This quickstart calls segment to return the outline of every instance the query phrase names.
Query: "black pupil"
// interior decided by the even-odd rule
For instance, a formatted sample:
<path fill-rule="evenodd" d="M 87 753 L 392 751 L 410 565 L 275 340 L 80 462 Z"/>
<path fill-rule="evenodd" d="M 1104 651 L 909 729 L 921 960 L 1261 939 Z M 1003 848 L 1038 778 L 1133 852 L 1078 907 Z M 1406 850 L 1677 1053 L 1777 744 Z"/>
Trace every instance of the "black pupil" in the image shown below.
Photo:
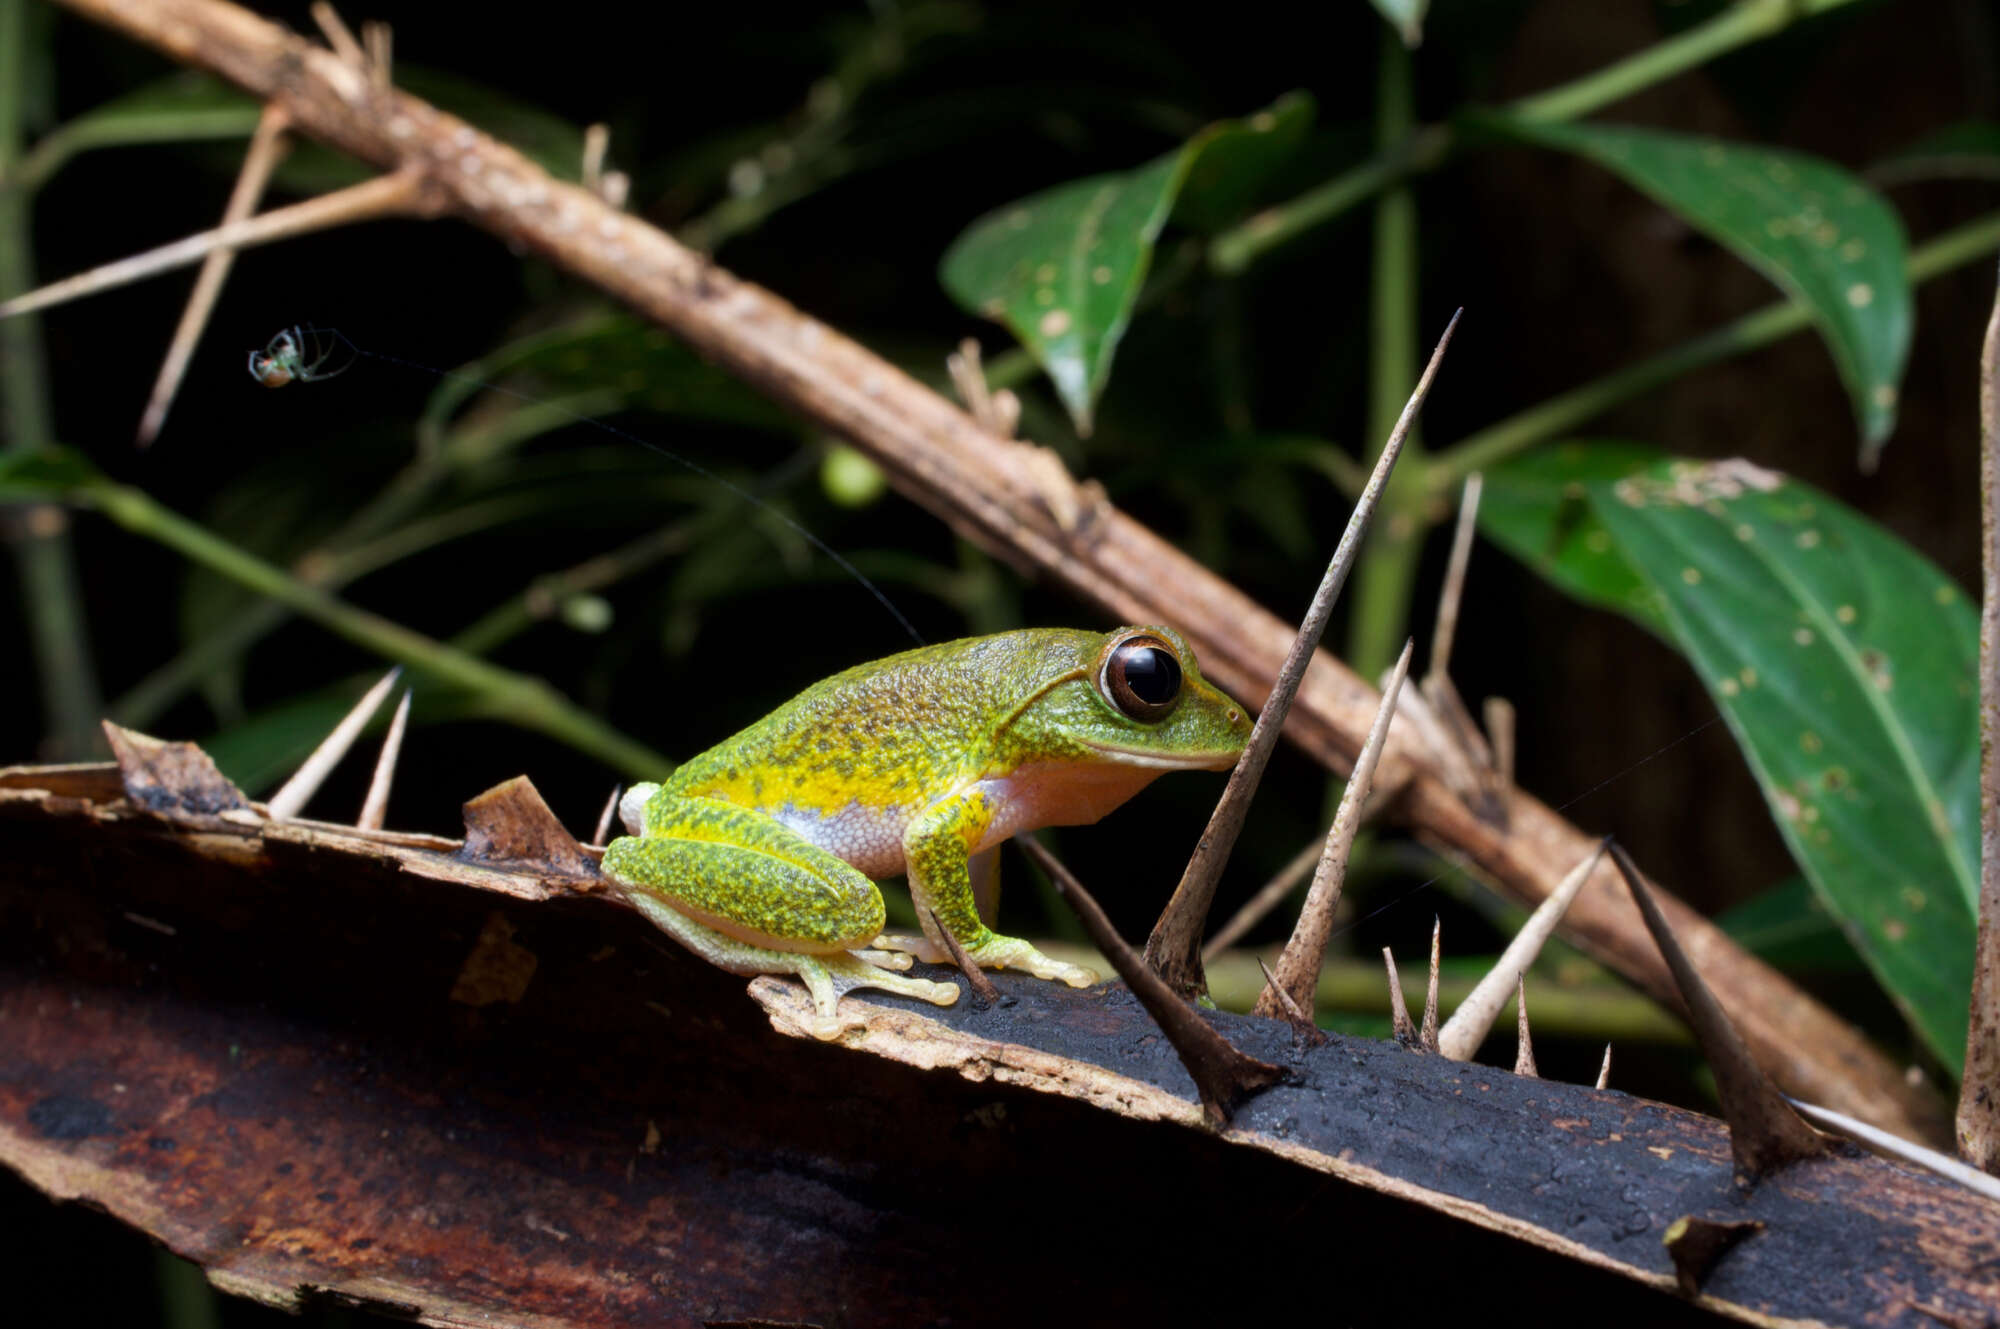
<path fill-rule="evenodd" d="M 1178 662 L 1170 652 L 1155 646 L 1133 645 L 1122 648 L 1119 653 L 1119 661 L 1127 688 L 1140 700 L 1149 705 L 1166 705 L 1177 696 L 1181 682 L 1181 671 Z"/>

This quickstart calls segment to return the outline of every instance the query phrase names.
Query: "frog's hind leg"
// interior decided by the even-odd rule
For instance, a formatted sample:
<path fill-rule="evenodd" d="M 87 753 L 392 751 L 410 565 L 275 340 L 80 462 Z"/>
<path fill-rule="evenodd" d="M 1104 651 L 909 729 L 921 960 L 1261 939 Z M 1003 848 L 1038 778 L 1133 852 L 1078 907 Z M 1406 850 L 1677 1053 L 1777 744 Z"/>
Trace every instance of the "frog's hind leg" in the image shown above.
<path fill-rule="evenodd" d="M 839 997 L 854 988 L 873 987 L 945 1006 L 957 1001 L 958 986 L 906 976 L 876 962 L 864 949 L 882 928 L 883 904 L 875 884 L 842 860 L 773 819 L 751 809 L 707 799 L 654 800 L 645 805 L 644 835 L 615 839 L 606 851 L 603 868 L 626 900 L 689 949 L 719 967 L 740 974 L 795 974 L 811 991 L 822 1026 L 834 1026 Z"/>

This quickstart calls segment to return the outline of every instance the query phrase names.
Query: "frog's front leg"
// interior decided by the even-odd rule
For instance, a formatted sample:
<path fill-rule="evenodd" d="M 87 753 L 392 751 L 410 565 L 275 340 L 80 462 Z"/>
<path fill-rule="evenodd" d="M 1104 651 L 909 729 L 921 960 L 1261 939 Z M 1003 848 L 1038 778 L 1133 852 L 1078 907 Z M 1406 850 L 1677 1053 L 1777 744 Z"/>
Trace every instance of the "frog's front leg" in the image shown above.
<path fill-rule="evenodd" d="M 971 849 L 983 838 L 994 812 L 988 795 L 975 787 L 940 800 L 919 814 L 906 829 L 903 842 L 911 895 L 926 936 L 921 948 L 895 938 L 883 938 L 885 944 L 915 952 L 919 958 L 949 957 L 940 929 L 950 932 L 974 963 L 984 968 L 1009 968 L 1076 987 L 1090 986 L 1099 980 L 1093 970 L 1051 959 L 1025 940 L 995 934 L 982 917 L 974 886 Z M 982 872 L 998 872 L 988 853 L 980 855 Z"/>
<path fill-rule="evenodd" d="M 862 950 L 880 931 L 884 915 L 880 892 L 866 876 L 763 813 L 717 800 L 659 795 L 645 801 L 640 835 L 616 838 L 607 848 L 602 866 L 624 897 L 660 928 L 716 966 L 744 975 L 788 973 L 797 975 L 812 993 L 824 1036 L 836 1034 L 838 997 L 855 988 L 874 987 L 946 1006 L 958 1000 L 959 987 L 901 975 L 871 961 Z"/>

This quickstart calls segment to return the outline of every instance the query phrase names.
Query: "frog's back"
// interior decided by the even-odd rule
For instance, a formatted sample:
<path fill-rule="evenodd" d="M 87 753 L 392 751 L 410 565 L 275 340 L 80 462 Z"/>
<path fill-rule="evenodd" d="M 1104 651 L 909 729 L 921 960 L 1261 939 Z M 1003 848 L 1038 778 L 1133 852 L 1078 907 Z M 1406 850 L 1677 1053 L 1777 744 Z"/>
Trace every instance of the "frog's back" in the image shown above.
<path fill-rule="evenodd" d="M 1075 669 L 1099 641 L 1099 634 L 1067 629 L 1032 629 L 931 645 L 858 666 L 819 682 L 745 730 L 683 764 L 666 784 L 682 795 L 714 797 L 780 814 L 832 815 L 857 809 L 914 811 L 965 780 L 977 778 L 992 759 L 992 737 L 1006 716 L 1052 677 Z"/>

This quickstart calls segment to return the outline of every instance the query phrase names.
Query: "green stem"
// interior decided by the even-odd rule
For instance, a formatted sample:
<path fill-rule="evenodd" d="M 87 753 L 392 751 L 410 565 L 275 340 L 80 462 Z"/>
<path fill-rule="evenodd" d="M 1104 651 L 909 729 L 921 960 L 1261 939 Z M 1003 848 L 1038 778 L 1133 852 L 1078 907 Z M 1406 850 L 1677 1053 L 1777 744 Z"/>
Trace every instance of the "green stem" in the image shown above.
<path fill-rule="evenodd" d="M 1427 464 L 1420 438 L 1413 429 L 1389 484 L 1354 582 L 1347 657 L 1356 671 L 1371 679 L 1387 666 L 1400 648 L 1424 525 L 1413 504 L 1421 499 Z M 1417 217 L 1413 192 L 1405 185 L 1382 194 L 1375 211 L 1371 312 L 1369 402 L 1365 439 L 1385 439 L 1393 429 L 1416 377 Z M 1406 138 L 1414 113 L 1411 58 L 1395 32 L 1385 25 L 1380 30 L 1377 136 L 1386 143 Z"/>
<path fill-rule="evenodd" d="M 131 532 L 153 540 L 235 582 L 272 599 L 355 644 L 473 695 L 487 714 L 552 737 L 604 761 L 632 777 L 652 777 L 672 767 L 667 758 L 630 739 L 567 700 L 543 682 L 498 667 L 337 599 L 232 545 L 160 505 L 139 490 L 106 482 L 80 489 L 74 497 L 93 506 Z"/>
<path fill-rule="evenodd" d="M 1568 391 L 1479 431 L 1431 458 L 1429 481 L 1433 495 L 1448 492 L 1473 471 L 1487 469 L 1693 369 L 1760 348 L 1811 326 L 1811 313 L 1804 303 L 1780 301 L 1664 352 Z M 1912 252 L 1905 269 L 1912 283 L 1921 283 L 2000 249 L 2000 212 L 1958 226 Z"/>
<path fill-rule="evenodd" d="M 1704 23 L 1585 77 L 1511 103 L 1504 108 L 1509 115 L 1545 122 L 1576 119 L 1747 44 L 1779 33 L 1800 19 L 1849 4 L 1855 0 L 1745 0 Z M 1428 126 L 1379 149 L 1375 157 L 1321 185 L 1262 212 L 1215 238 L 1210 249 L 1210 266 L 1224 273 L 1240 272 L 1273 247 L 1333 219 L 1384 190 L 1438 167 L 1459 146 L 1450 126 Z"/>
<path fill-rule="evenodd" d="M 31 504 L 0 511 L 0 528 L 15 555 L 51 757 L 80 757 L 99 747 L 98 722 L 101 706 L 68 531 L 68 513 L 55 505 Z M 0 322 L 0 425 L 7 450 L 42 450 L 54 445 L 52 413 L 38 319 L 24 317 Z M 26 0 L 0 0 L 0 180 L 19 160 L 23 140 L 28 61 L 49 59 L 44 43 L 31 43 Z M 31 236 L 32 195 L 19 188 L 0 188 L 0 298 L 30 289 L 34 282 Z"/>
<path fill-rule="evenodd" d="M 1560 122 L 1578 118 L 1745 45 L 1775 35 L 1800 20 L 1850 3 L 1854 0 L 1744 0 L 1707 21 L 1578 80 L 1511 103 L 1507 109 L 1514 116 L 1538 122 Z"/>
<path fill-rule="evenodd" d="M 550 429 L 612 409 L 618 402 L 614 393 L 592 390 L 545 402 L 532 402 L 498 415 L 466 421 L 448 434 L 440 432 L 366 505 L 314 550 L 301 557 L 295 564 L 302 583 L 333 591 L 380 566 L 379 562 L 351 556 L 372 542 L 409 534 L 404 524 L 454 473 L 479 466 Z M 143 728 L 190 690 L 285 622 L 290 613 L 284 604 L 267 600 L 251 607 L 199 639 L 144 678 L 112 704 L 112 714 L 128 727 Z M 429 537 L 449 538 L 449 525 L 432 528 Z M 429 546 L 411 538 L 405 555 Z M 458 391 L 462 375 L 449 375 L 447 387 Z M 466 388 L 454 401 L 474 390 Z"/>

